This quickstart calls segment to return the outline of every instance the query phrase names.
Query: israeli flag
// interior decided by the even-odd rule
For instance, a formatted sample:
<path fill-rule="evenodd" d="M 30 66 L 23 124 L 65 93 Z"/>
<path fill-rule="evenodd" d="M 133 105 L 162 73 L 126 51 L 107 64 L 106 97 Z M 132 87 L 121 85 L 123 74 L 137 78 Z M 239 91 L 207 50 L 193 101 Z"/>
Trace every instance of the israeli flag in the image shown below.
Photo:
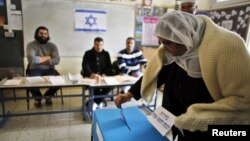
<path fill-rule="evenodd" d="M 98 32 L 106 32 L 107 24 L 107 12 L 105 11 L 94 10 L 90 10 L 76 9 L 75 12 L 75 30 L 78 31 Z"/>

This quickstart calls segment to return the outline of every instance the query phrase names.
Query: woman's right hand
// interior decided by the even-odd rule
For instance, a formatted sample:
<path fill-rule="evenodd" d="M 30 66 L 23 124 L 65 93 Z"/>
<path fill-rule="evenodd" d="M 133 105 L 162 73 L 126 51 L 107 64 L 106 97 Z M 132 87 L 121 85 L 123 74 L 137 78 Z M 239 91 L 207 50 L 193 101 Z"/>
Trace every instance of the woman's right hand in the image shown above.
<path fill-rule="evenodd" d="M 115 99 L 115 104 L 119 109 L 121 106 L 121 104 L 126 102 L 130 100 L 133 96 L 133 94 L 129 92 L 125 93 L 127 94 L 119 94 Z"/>

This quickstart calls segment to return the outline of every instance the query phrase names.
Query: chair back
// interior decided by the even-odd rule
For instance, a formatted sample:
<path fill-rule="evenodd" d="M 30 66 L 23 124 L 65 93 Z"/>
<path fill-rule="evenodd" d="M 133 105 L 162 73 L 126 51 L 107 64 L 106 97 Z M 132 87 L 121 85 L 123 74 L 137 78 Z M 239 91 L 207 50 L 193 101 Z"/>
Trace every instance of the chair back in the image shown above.
<path fill-rule="evenodd" d="M 114 75 L 116 75 L 120 74 L 120 71 L 118 61 L 117 60 L 113 62 L 112 65 L 112 70 Z"/>
<path fill-rule="evenodd" d="M 28 63 L 26 70 L 26 76 L 29 76 L 30 70 L 29 66 L 30 68 L 30 63 Z"/>

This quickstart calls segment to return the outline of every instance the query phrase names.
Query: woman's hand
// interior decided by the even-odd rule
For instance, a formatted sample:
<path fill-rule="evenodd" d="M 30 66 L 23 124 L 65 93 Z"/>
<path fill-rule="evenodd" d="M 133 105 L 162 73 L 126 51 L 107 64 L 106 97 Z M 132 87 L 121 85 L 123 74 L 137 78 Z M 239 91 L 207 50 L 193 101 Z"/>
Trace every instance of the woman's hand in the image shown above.
<path fill-rule="evenodd" d="M 115 99 L 115 104 L 119 109 L 121 106 L 121 104 L 126 102 L 130 100 L 133 96 L 133 94 L 129 92 L 125 93 L 127 94 L 119 94 Z"/>

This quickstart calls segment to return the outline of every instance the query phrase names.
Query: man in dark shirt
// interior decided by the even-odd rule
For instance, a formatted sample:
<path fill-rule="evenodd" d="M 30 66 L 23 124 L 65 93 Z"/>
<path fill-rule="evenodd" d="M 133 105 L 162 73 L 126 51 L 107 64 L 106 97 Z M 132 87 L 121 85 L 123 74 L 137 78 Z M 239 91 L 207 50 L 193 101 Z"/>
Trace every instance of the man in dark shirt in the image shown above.
<path fill-rule="evenodd" d="M 98 80 L 99 81 L 103 80 L 104 75 L 105 76 L 109 76 L 113 74 L 112 72 L 112 68 L 110 56 L 108 52 L 103 49 L 104 42 L 102 38 L 98 37 L 94 39 L 94 44 L 93 48 L 85 52 L 82 63 L 82 73 L 81 73 L 83 77 L 87 77 Z M 103 88 L 101 89 L 96 89 L 94 90 L 94 94 L 95 96 L 100 95 L 107 94 L 113 89 L 107 88 Z M 95 98 L 94 101 L 93 109 L 95 109 L 98 107 L 102 107 L 103 102 L 104 98 Z"/>

